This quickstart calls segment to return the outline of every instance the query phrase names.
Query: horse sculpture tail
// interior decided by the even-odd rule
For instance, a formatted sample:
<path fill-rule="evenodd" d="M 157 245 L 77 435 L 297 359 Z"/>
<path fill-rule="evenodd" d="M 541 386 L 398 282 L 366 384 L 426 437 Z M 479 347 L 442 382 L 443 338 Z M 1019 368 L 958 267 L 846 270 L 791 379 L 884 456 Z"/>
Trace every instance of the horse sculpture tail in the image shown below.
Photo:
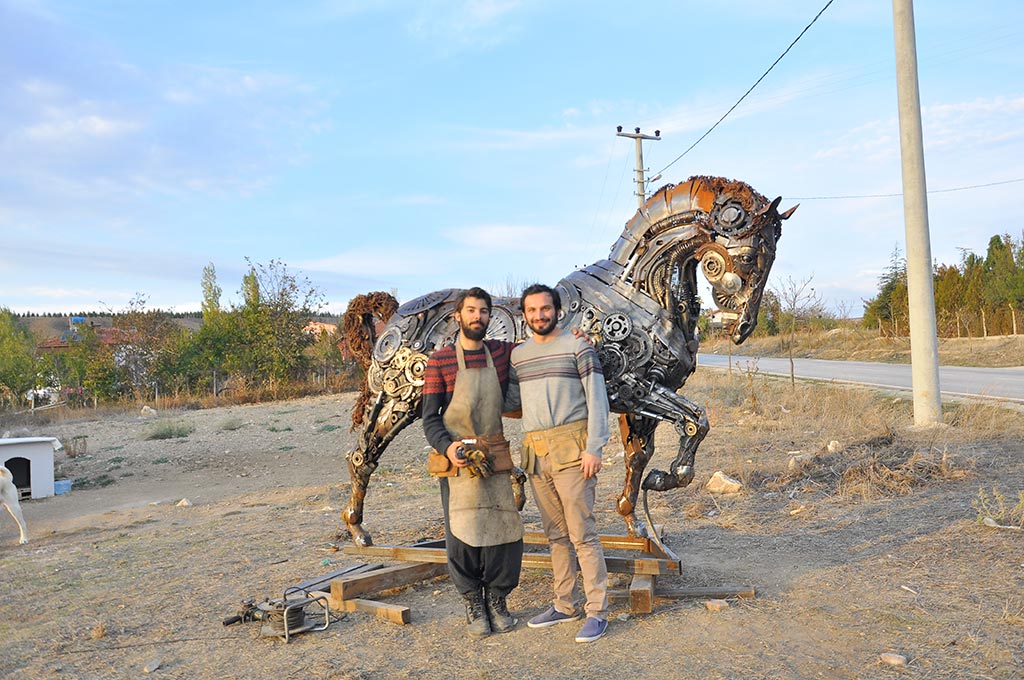
<path fill-rule="evenodd" d="M 388 321 L 398 308 L 398 301 L 391 294 L 379 291 L 357 296 L 351 300 L 344 315 L 342 335 L 348 351 L 365 371 L 369 369 L 372 358 L 372 351 L 376 338 L 376 323 Z M 365 408 L 370 398 L 369 381 L 363 381 L 362 390 L 352 412 L 352 431 L 363 424 Z"/>

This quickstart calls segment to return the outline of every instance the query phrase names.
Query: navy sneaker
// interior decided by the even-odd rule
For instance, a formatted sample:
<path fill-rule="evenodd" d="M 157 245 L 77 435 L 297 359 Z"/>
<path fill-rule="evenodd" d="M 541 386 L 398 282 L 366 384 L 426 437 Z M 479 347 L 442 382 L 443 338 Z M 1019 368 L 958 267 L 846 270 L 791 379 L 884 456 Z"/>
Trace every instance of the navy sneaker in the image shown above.
<path fill-rule="evenodd" d="M 575 621 L 579 619 L 579 615 L 575 614 L 564 614 L 555 609 L 554 606 L 550 606 L 547 610 L 542 613 L 531 618 L 527 623 L 528 628 L 544 628 L 563 623 Z"/>
<path fill-rule="evenodd" d="M 608 626 L 607 620 L 601 619 L 594 617 L 588 617 L 585 623 L 575 637 L 576 643 L 588 643 L 596 641 L 604 635 Z"/>

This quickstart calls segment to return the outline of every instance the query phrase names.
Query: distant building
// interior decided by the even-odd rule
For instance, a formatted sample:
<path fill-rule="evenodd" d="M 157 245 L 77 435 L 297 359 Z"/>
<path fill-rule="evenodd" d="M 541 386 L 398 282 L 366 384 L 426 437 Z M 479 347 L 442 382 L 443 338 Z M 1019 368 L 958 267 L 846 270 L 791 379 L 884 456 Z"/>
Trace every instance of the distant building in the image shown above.
<path fill-rule="evenodd" d="M 80 342 L 82 335 L 77 326 L 73 326 L 69 329 L 61 333 L 59 337 L 47 339 L 37 344 L 37 351 L 42 352 L 51 352 L 64 351 L 70 348 L 72 343 Z M 123 333 L 120 329 L 103 327 L 90 323 L 90 328 L 95 332 L 97 339 L 102 345 L 115 346 L 122 344 Z"/>

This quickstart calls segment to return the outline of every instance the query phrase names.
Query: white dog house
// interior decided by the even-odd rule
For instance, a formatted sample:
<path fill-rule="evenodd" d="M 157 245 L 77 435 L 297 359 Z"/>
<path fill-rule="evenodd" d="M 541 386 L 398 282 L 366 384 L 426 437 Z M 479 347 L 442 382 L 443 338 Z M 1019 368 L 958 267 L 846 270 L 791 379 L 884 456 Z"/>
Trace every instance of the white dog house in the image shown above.
<path fill-rule="evenodd" d="M 29 496 L 34 499 L 54 496 L 54 452 L 63 448 L 59 440 L 53 437 L 28 437 L 26 438 L 0 438 L 0 464 L 12 473 L 16 487 L 22 497 Z"/>

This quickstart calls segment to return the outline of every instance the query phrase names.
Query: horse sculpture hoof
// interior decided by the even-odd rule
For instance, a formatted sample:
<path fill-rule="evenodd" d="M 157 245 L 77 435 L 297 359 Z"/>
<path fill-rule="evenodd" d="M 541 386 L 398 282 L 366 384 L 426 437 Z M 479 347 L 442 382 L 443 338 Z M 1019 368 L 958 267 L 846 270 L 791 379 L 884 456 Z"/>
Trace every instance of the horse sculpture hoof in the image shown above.
<path fill-rule="evenodd" d="M 677 479 L 672 475 L 661 470 L 653 469 L 648 474 L 644 480 L 642 486 L 643 490 L 665 491 L 678 487 Z"/>
<path fill-rule="evenodd" d="M 355 544 L 361 547 L 371 547 L 373 543 L 371 535 L 360 525 L 347 525 L 348 530 Z"/>
<path fill-rule="evenodd" d="M 649 538 L 646 524 L 642 521 L 637 519 L 636 516 L 632 514 L 624 518 L 626 523 L 627 531 L 627 536 L 634 538 Z"/>

